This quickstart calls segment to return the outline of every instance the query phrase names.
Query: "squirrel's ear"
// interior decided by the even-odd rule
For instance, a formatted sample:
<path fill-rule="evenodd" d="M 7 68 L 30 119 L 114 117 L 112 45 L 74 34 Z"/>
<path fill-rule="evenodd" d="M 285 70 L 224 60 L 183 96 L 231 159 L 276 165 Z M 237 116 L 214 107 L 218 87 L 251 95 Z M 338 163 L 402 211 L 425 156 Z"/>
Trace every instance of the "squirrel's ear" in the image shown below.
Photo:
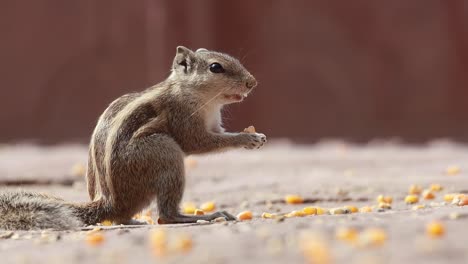
<path fill-rule="evenodd" d="M 183 46 L 178 46 L 177 49 L 176 55 L 174 59 L 173 66 L 173 70 L 177 70 L 179 69 L 183 70 L 184 73 L 189 73 L 193 67 L 192 67 L 195 61 L 195 55 L 193 51 Z"/>
<path fill-rule="evenodd" d="M 195 51 L 197 52 L 208 52 L 208 50 L 204 48 L 200 48 Z"/>

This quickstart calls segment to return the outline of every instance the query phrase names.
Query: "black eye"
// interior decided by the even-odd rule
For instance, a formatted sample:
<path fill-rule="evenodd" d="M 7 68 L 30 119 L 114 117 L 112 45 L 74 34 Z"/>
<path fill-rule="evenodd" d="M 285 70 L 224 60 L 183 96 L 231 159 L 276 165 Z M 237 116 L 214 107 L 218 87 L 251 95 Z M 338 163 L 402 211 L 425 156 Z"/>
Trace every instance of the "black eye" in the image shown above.
<path fill-rule="evenodd" d="M 209 67 L 211 72 L 216 73 L 221 73 L 225 72 L 224 68 L 220 65 L 222 64 L 216 63 L 211 63 Z"/>

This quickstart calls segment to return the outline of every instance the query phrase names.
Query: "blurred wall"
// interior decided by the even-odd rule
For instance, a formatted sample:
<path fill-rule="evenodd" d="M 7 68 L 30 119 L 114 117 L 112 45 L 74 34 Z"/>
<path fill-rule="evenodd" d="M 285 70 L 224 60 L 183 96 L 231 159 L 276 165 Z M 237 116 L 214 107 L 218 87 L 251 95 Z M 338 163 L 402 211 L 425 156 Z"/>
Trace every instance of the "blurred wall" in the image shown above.
<path fill-rule="evenodd" d="M 141 90 L 167 77 L 176 45 L 184 45 L 195 49 L 201 47 L 223 51 L 238 57 L 261 82 L 254 94 L 241 104 L 229 106 L 226 122 L 229 129 L 238 130 L 252 124 L 271 137 L 289 137 L 297 140 L 312 141 L 325 137 L 337 137 L 356 140 L 366 140 L 378 137 L 399 137 L 411 141 L 419 141 L 437 137 L 448 137 L 468 141 L 468 5 L 466 1 L 405 0 L 385 1 L 311 1 L 265 0 L 261 1 L 169 0 L 84 0 L 78 1 L 39 0 L 35 1 L 1 1 L 0 6 L 0 77 L 1 101 L 0 108 L 0 142 L 34 139 L 43 142 L 57 142 L 65 140 L 87 141 L 99 115 L 113 99 L 127 92 Z"/>

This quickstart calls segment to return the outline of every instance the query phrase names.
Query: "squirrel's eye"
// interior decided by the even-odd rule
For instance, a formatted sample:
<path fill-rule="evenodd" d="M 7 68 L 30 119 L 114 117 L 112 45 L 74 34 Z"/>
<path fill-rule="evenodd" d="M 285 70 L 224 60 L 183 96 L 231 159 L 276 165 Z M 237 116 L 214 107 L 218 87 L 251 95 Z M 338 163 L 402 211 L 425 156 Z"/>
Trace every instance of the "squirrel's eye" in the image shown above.
<path fill-rule="evenodd" d="M 224 68 L 220 65 L 222 64 L 216 63 L 211 63 L 209 67 L 211 72 L 216 73 L 221 73 L 225 72 Z"/>

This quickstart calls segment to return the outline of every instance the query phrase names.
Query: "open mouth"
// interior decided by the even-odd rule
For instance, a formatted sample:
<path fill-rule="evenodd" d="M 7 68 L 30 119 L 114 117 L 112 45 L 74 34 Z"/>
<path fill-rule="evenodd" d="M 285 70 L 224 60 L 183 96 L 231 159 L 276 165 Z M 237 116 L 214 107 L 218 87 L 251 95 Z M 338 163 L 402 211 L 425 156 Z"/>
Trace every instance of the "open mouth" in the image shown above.
<path fill-rule="evenodd" d="M 230 101 L 240 102 L 241 101 L 246 97 L 247 97 L 248 93 L 243 93 L 245 94 L 225 94 L 223 95 L 225 99 L 229 100 Z"/>

